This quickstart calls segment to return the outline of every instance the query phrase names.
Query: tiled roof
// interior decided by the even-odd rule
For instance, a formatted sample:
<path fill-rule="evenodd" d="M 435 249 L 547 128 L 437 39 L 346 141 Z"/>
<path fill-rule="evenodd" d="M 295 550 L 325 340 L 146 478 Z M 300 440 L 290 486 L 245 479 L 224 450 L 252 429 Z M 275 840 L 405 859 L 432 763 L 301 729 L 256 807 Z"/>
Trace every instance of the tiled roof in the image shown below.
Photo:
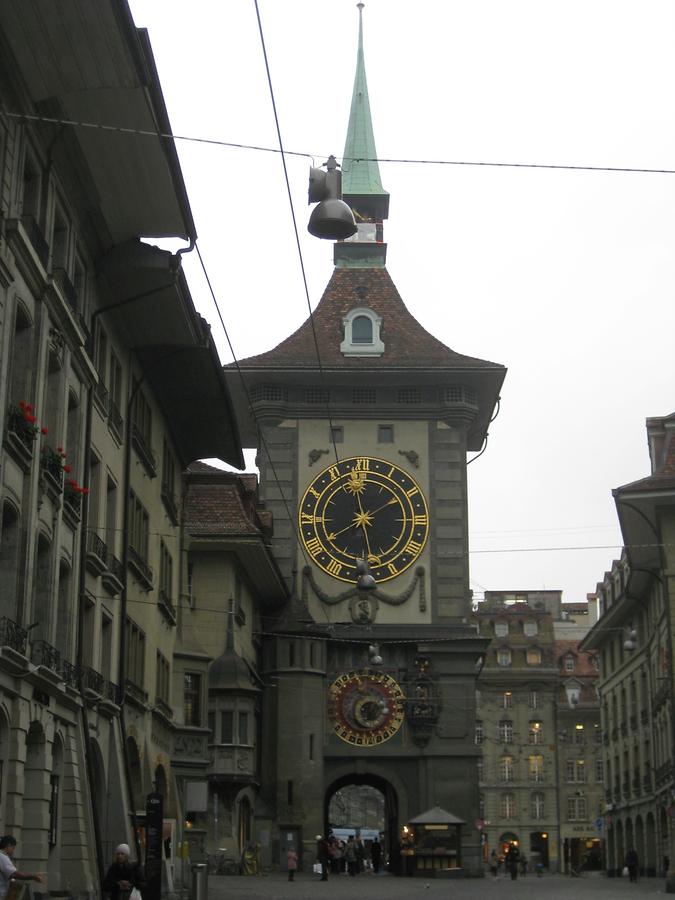
<path fill-rule="evenodd" d="M 186 526 L 191 535 L 261 535 L 260 528 L 255 524 L 246 508 L 240 486 L 235 483 L 191 483 L 188 490 L 186 516 Z M 252 511 L 254 519 L 256 513 Z"/>
<path fill-rule="evenodd" d="M 386 269 L 382 268 L 336 268 L 313 315 L 313 321 L 323 367 L 339 366 L 344 369 L 403 367 L 427 369 L 432 368 L 470 369 L 481 368 L 504 368 L 499 364 L 459 354 L 448 347 L 425 330 L 407 309 Z M 340 344 L 343 338 L 343 318 L 351 310 L 359 306 L 367 306 L 383 318 L 381 336 L 386 349 L 381 357 L 345 357 L 340 351 Z M 265 353 L 240 361 L 240 367 L 317 368 L 317 358 L 312 322 L 308 319 L 298 330 L 273 349 Z"/>
<path fill-rule="evenodd" d="M 579 640 L 562 639 L 555 642 L 555 648 L 556 656 L 559 661 L 570 652 L 575 656 L 575 669 L 573 673 L 568 673 L 563 670 L 562 674 L 566 677 L 598 677 L 598 673 L 591 663 L 591 659 L 597 654 L 579 650 Z"/>

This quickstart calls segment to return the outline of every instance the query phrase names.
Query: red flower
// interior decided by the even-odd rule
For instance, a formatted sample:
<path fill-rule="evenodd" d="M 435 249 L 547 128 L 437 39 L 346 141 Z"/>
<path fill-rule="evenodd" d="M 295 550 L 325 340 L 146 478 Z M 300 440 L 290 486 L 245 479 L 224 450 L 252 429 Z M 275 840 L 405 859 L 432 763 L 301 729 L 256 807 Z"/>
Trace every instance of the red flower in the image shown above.
<path fill-rule="evenodd" d="M 87 495 L 90 491 L 90 489 L 85 487 L 81 489 L 83 494 Z"/>
<path fill-rule="evenodd" d="M 25 420 L 31 424 L 34 424 L 36 421 L 36 416 L 30 414 L 26 412 L 24 415 Z"/>
<path fill-rule="evenodd" d="M 57 447 L 57 453 L 62 454 L 63 454 L 63 448 L 61 447 Z"/>
<path fill-rule="evenodd" d="M 70 466 L 69 465 L 65 465 L 63 468 L 64 470 L 67 474 L 71 472 L 72 470 Z"/>
<path fill-rule="evenodd" d="M 66 483 L 71 487 L 74 488 L 78 487 L 77 486 L 77 482 L 73 479 L 68 479 Z"/>
<path fill-rule="evenodd" d="M 48 429 L 47 427 L 43 427 L 41 428 L 41 432 L 43 435 L 47 435 L 48 433 Z"/>
<path fill-rule="evenodd" d="M 27 403 L 26 405 L 25 401 L 19 401 L 19 406 L 22 411 L 26 409 Z"/>

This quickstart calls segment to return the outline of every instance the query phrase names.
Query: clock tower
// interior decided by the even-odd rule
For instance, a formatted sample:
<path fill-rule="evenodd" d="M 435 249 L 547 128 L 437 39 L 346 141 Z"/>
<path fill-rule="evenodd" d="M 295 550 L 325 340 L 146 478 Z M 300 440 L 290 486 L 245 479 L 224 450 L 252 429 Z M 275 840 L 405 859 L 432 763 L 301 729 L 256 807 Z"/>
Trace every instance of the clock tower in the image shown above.
<path fill-rule="evenodd" d="M 343 199 L 352 207 L 359 230 L 352 238 L 334 244 L 334 271 L 312 317 L 274 349 L 240 362 L 240 373 L 226 369 L 245 446 L 257 446 L 261 499 L 274 516 L 273 552 L 292 597 L 283 610 L 264 612 L 261 669 L 265 682 L 262 716 L 264 806 L 256 811 L 264 851 L 274 865 L 291 842 L 310 859 L 318 835 L 332 827 L 331 798 L 348 785 L 370 785 L 384 794 L 384 842 L 393 869 L 400 868 L 401 828 L 417 816 L 438 805 L 464 823 L 443 864 L 470 874 L 481 872 L 475 744 L 475 677 L 487 644 L 468 623 L 470 607 L 466 466 L 468 452 L 482 449 L 506 371 L 504 366 L 458 353 L 427 332 L 406 307 L 387 270 L 383 229 L 390 198 L 382 186 L 373 133 L 363 53 L 362 6 L 359 2 L 358 54 L 350 115 L 342 166 Z M 362 591 L 358 582 L 358 560 L 366 560 L 375 588 Z"/>

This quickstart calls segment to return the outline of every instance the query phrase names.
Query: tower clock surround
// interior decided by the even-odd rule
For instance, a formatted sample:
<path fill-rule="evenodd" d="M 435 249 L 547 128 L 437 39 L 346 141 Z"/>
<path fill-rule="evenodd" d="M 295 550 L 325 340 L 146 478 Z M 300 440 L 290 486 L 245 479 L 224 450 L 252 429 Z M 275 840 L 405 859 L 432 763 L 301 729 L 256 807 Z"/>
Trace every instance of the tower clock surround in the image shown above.
<path fill-rule="evenodd" d="M 411 475 L 393 461 L 369 456 L 362 456 L 338 460 L 313 478 L 300 500 L 298 515 L 299 533 L 304 547 L 315 565 L 338 580 L 353 583 L 357 580 L 356 562 L 358 558 L 367 558 L 371 573 L 378 583 L 397 577 L 417 561 L 426 544 L 429 532 L 429 510 L 423 490 Z"/>

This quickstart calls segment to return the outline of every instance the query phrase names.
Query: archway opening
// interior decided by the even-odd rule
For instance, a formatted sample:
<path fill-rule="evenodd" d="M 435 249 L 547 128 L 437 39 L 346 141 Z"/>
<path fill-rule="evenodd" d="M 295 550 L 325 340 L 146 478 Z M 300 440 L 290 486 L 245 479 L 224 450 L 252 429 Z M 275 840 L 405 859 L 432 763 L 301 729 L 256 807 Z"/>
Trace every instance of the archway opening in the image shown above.
<path fill-rule="evenodd" d="M 351 835 L 363 844 L 361 867 L 377 871 L 386 869 L 396 874 L 400 873 L 401 850 L 401 837 L 399 823 L 398 798 L 391 784 L 384 779 L 374 775 L 351 775 L 334 782 L 326 791 L 324 816 L 326 834 L 332 834 L 337 841 L 346 845 Z M 332 864 L 334 871 L 341 871 L 346 865 L 339 856 Z"/>

